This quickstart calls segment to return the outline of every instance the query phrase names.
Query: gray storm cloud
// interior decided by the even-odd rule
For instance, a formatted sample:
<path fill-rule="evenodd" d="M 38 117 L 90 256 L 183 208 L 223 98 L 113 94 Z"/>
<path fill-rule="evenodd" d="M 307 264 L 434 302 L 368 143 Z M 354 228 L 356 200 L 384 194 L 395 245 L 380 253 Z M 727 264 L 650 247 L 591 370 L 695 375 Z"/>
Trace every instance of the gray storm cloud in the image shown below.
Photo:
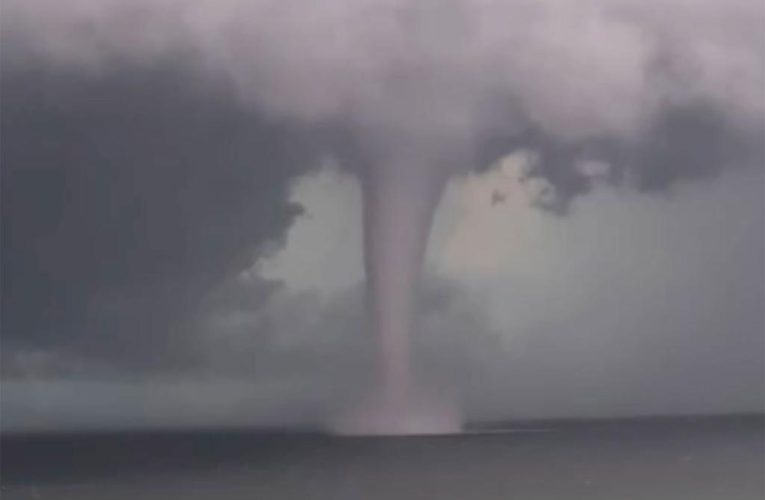
<path fill-rule="evenodd" d="M 608 135 L 631 136 L 646 127 L 658 109 L 692 100 L 712 101 L 740 120 L 762 120 L 763 46 L 761 3 L 749 0 L 680 2 L 604 1 L 450 0 L 446 2 L 394 0 L 336 0 L 321 3 L 235 0 L 186 2 L 178 0 L 79 0 L 65 3 L 37 0 L 7 2 L 4 9 L 6 43 L 19 44 L 32 53 L 86 69 L 131 59 L 142 60 L 174 52 L 192 54 L 201 69 L 227 81 L 246 99 L 275 113 L 313 122 L 340 118 L 378 131 L 468 142 L 479 130 L 534 126 L 554 136 L 571 140 Z"/>
<path fill-rule="evenodd" d="M 540 158 L 527 175 L 545 179 L 553 193 L 552 201 L 541 199 L 541 204 L 564 210 L 556 202 L 588 189 L 588 171 L 576 167 L 584 161 L 603 161 L 613 181 L 626 180 L 646 189 L 660 187 L 677 178 L 713 173 L 728 164 L 752 163 L 753 141 L 762 132 L 765 42 L 762 4 L 757 1 L 590 1 L 462 0 L 413 2 L 404 0 L 334 0 L 330 2 L 129 0 L 27 1 L 6 1 L 2 34 L 11 62 L 34 60 L 86 74 L 97 74 L 106 68 L 146 64 L 176 55 L 186 58 L 195 73 L 236 94 L 242 104 L 274 117 L 316 127 L 337 127 L 347 132 L 360 161 L 350 167 L 359 171 L 364 189 L 367 287 L 374 324 L 381 341 L 383 384 L 393 399 L 407 398 L 408 334 L 412 327 L 416 290 L 431 218 L 448 177 L 518 147 L 534 150 Z"/>

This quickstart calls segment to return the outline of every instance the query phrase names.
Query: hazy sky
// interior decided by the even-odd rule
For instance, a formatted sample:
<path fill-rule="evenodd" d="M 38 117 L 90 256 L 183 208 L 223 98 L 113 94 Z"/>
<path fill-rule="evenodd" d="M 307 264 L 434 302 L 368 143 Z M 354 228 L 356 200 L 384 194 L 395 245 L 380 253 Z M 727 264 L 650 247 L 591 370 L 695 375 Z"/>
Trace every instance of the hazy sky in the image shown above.
<path fill-rule="evenodd" d="M 604 186 L 576 202 L 573 212 L 562 219 L 530 207 L 527 187 L 517 182 L 518 158 L 505 161 L 505 168 L 454 182 L 440 208 L 428 259 L 430 273 L 449 280 L 464 302 L 439 313 L 445 316 L 429 335 L 435 349 L 451 349 L 457 366 L 484 373 L 492 392 L 484 385 L 474 396 L 481 408 L 509 415 L 728 411 L 734 408 L 758 408 L 762 405 L 763 371 L 765 216 L 762 172 L 733 173 L 712 183 L 684 185 L 670 193 L 648 196 Z M 293 193 L 309 212 L 290 229 L 285 249 L 261 265 L 263 275 L 284 280 L 288 289 L 332 296 L 362 280 L 359 195 L 351 180 L 330 171 L 301 180 Z M 463 308 L 480 317 L 482 322 L 458 331 Z M 491 359 L 477 358 L 492 349 L 499 349 Z M 506 196 L 502 202 L 495 201 L 499 192 Z"/>
<path fill-rule="evenodd" d="M 670 194 L 647 196 L 603 187 L 577 202 L 571 214 L 562 219 L 529 206 L 526 187 L 514 181 L 512 159 L 508 168 L 454 182 L 440 207 L 427 261 L 436 296 L 422 313 L 419 362 L 433 370 L 436 378 L 460 389 L 471 416 L 481 419 L 754 411 L 762 408 L 765 371 L 763 330 L 765 209 L 761 171 L 733 173 L 713 182 L 684 185 Z M 362 302 L 358 298 L 362 278 L 359 194 L 354 178 L 330 169 L 306 176 L 296 184 L 291 196 L 307 210 L 289 229 L 285 246 L 258 266 L 261 275 L 284 284 L 263 306 L 240 298 L 238 308 L 209 322 L 208 331 L 189 336 L 188 342 L 204 345 L 204 356 L 195 367 L 144 373 L 137 369 L 114 373 L 95 360 L 77 359 L 44 346 L 17 350 L 8 342 L 4 343 L 3 421 L 5 428 L 34 427 L 307 423 L 315 420 L 345 397 L 345 377 L 368 378 L 364 362 L 354 364 L 354 358 L 365 359 Z M 503 203 L 491 202 L 496 192 L 507 193 Z"/>
<path fill-rule="evenodd" d="M 460 402 L 470 419 L 490 419 L 762 411 L 765 404 L 765 157 L 762 145 L 765 102 L 765 10 L 756 0 L 682 2 L 471 0 L 409 3 L 403 0 L 304 2 L 292 10 L 270 1 L 155 1 L 8 1 L 3 15 L 2 102 L 2 429 L 32 429 L 317 423 L 352 399 L 369 383 L 373 343 L 365 317 L 360 176 L 377 166 L 387 144 L 455 151 L 446 166 L 454 175 L 435 215 L 413 341 L 419 375 Z"/>

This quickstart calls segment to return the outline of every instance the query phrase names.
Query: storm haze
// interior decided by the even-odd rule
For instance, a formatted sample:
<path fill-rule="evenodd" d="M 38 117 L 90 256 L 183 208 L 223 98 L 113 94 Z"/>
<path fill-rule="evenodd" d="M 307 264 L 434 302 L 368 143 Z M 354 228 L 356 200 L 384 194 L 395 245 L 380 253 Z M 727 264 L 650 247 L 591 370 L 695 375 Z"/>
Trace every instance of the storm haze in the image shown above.
<path fill-rule="evenodd" d="M 162 413 L 162 387 L 184 399 L 185 384 L 198 382 L 223 398 L 203 422 L 282 421 L 299 412 L 318 422 L 370 391 L 385 401 L 411 398 L 413 373 L 462 402 L 469 418 L 761 411 L 763 333 L 763 141 L 765 130 L 765 10 L 760 2 L 451 0 L 446 2 L 390 0 L 306 1 L 6 1 L 2 21 L 2 292 L 4 397 L 11 427 L 36 410 L 24 387 L 55 395 L 98 379 L 93 395 L 115 388 L 152 402 L 138 421 L 152 422 L 151 407 Z M 693 381 L 716 394 L 671 401 Z M 653 397 L 647 389 L 654 375 L 678 382 Z M 577 393 L 593 392 L 596 401 L 566 399 L 566 375 Z M 350 214 L 351 234 L 330 221 L 339 214 Z M 317 254 L 328 237 L 339 260 Z M 717 358 L 738 367 L 730 373 L 712 368 Z M 89 425 L 108 425 L 114 416 L 104 415 Z M 225 394 L 241 402 L 227 412 Z M 709 310 L 719 311 L 711 323 L 701 320 Z M 620 395 L 638 386 L 634 401 Z M 63 425 L 53 417 L 40 427 Z M 310 275 L 323 277 L 306 288 Z"/>

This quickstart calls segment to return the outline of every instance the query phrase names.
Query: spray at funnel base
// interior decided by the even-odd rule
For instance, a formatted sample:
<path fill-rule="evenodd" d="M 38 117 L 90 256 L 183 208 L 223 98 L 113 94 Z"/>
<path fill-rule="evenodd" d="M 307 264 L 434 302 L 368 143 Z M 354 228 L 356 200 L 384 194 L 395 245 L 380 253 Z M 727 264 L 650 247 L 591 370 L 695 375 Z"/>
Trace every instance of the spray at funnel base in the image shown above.
<path fill-rule="evenodd" d="M 453 407 L 435 399 L 422 387 L 416 387 L 411 361 L 409 336 L 413 326 L 418 284 L 433 214 L 446 182 L 447 174 L 435 165 L 398 162 L 385 168 L 369 169 L 364 180 L 364 211 L 365 259 L 369 317 L 378 342 L 379 378 L 377 388 L 366 402 L 336 423 L 335 430 L 339 433 L 366 434 L 425 434 L 458 432 L 460 426 L 458 414 Z"/>

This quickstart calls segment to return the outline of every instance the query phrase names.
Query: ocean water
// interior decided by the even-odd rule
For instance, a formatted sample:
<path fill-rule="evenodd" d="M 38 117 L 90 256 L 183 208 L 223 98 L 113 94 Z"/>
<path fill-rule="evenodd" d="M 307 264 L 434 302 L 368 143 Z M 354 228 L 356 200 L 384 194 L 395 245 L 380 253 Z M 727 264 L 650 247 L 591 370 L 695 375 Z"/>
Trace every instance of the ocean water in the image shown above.
<path fill-rule="evenodd" d="M 765 497 L 765 429 L 762 418 L 681 420 L 654 422 L 605 422 L 571 425 L 544 425 L 540 427 L 444 436 L 414 437 L 338 437 L 304 434 L 264 434 L 244 432 L 150 433 L 51 436 L 4 436 L 0 442 L 3 500 L 31 499 L 82 500 L 137 499 L 239 500 L 326 499 L 340 500 L 415 499 L 573 499 L 760 500 Z"/>

